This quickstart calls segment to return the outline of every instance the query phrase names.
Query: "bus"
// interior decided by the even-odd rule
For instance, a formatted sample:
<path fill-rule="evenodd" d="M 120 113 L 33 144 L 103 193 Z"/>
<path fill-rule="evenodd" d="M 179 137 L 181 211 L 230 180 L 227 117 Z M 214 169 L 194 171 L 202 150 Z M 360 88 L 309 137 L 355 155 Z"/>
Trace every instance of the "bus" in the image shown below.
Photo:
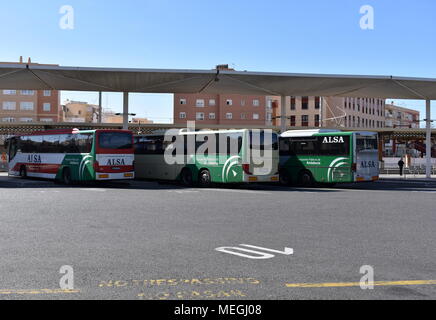
<path fill-rule="evenodd" d="M 246 129 L 234 130 L 205 130 L 188 132 L 182 129 L 175 135 L 171 141 L 166 141 L 164 134 L 155 134 L 139 135 L 134 137 L 135 159 L 135 177 L 145 179 L 178 181 L 187 186 L 198 185 L 202 187 L 209 186 L 213 183 L 243 183 L 266 182 L 279 182 L 278 167 L 279 162 L 278 143 L 278 135 L 271 131 L 265 137 L 265 130 L 256 130 L 257 137 L 253 138 L 253 130 Z M 165 158 L 165 152 L 174 148 L 176 139 L 182 142 L 181 147 L 184 158 L 191 160 L 178 163 L 168 163 Z M 208 150 L 200 155 L 198 151 L 200 147 L 208 138 L 199 142 L 198 135 L 214 137 L 216 144 L 215 150 Z M 270 150 L 271 158 L 267 166 L 257 155 L 265 154 L 265 150 Z M 190 150 L 187 146 L 189 136 L 194 139 L 195 146 Z M 237 146 L 232 150 L 231 144 Z M 220 139 L 225 142 L 219 143 Z M 173 150 L 174 154 L 178 150 Z M 250 159 L 245 161 L 242 159 Z"/>
<path fill-rule="evenodd" d="M 279 138 L 280 160 L 280 183 L 285 184 L 297 184 L 305 186 L 312 186 L 316 184 L 333 185 L 337 183 L 347 183 L 379 180 L 379 171 L 378 134 L 373 132 L 344 132 L 337 130 L 319 129 L 321 130 L 293 130 L 282 133 Z"/>
<path fill-rule="evenodd" d="M 66 184 L 77 182 L 134 179 L 134 161 L 133 134 L 126 130 L 86 130 L 70 129 L 68 130 L 53 130 L 37 132 L 31 134 L 14 136 L 6 140 L 8 159 L 8 172 L 10 176 L 33 177 L 51 179 Z"/>

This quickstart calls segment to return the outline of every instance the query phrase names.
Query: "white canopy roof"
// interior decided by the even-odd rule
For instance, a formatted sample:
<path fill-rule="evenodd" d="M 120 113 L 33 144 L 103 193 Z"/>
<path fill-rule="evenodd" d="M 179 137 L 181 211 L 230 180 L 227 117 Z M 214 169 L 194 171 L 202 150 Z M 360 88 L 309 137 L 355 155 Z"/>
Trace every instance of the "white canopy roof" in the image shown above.
<path fill-rule="evenodd" d="M 309 74 L 276 73 L 205 70 L 128 69 L 76 67 L 70 67 L 0 63 L 0 89 L 41 89 L 84 91 L 142 92 L 153 93 L 212 93 L 276 95 L 297 96 L 337 96 L 436 100 L 436 79 L 394 77 L 390 76 L 329 75 Z"/>

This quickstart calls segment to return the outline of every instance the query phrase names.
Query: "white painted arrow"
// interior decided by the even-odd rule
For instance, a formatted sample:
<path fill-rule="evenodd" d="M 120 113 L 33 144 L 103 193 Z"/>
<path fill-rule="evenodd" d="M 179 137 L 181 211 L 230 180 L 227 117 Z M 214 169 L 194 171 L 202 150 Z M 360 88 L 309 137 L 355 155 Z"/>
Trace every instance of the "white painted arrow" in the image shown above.
<path fill-rule="evenodd" d="M 276 250 L 262 247 L 245 244 L 240 244 L 240 246 L 244 246 L 247 247 L 264 251 L 271 252 L 279 254 L 288 255 L 292 255 L 293 253 L 293 248 L 284 247 L 284 251 L 282 251 Z"/>

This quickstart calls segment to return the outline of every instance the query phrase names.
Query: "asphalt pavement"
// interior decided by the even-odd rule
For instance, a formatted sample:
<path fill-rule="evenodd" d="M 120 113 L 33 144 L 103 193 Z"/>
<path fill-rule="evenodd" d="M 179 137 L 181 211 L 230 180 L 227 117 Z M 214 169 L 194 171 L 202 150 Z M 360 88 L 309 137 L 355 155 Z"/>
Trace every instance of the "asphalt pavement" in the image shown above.
<path fill-rule="evenodd" d="M 436 216 L 435 211 L 436 183 L 419 181 L 383 181 L 353 185 L 341 185 L 331 188 L 291 188 L 272 185 L 220 186 L 204 189 L 146 181 L 69 186 L 55 185 L 52 181 L 9 178 L 2 175 L 0 179 L 0 299 L 141 299 L 145 300 L 188 299 L 436 299 Z M 73 289 L 60 289 L 61 266 L 71 266 L 73 271 Z M 366 270 L 373 270 L 375 287 L 365 290 L 360 287 L 360 279 L 368 274 Z"/>

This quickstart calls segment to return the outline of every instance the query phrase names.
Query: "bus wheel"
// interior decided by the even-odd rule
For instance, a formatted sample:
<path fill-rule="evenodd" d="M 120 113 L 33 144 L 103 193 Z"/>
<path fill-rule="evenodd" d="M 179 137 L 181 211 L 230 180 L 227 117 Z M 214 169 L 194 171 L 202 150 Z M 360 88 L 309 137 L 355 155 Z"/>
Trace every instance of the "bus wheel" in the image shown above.
<path fill-rule="evenodd" d="M 27 171 L 25 166 L 24 165 L 20 167 L 19 176 L 22 178 L 27 178 Z"/>
<path fill-rule="evenodd" d="M 287 171 L 283 169 L 281 171 L 280 169 L 279 176 L 280 182 L 281 184 L 286 186 L 291 184 L 291 180 Z"/>
<path fill-rule="evenodd" d="M 61 182 L 66 185 L 72 185 L 71 172 L 69 168 L 64 168 L 62 172 L 62 178 Z"/>
<path fill-rule="evenodd" d="M 192 174 L 190 169 L 186 168 L 184 168 L 181 173 L 181 181 L 184 186 L 191 187 L 193 184 Z"/>
<path fill-rule="evenodd" d="M 199 174 L 198 182 L 200 187 L 209 187 L 211 184 L 211 180 L 210 173 L 208 170 L 204 169 L 205 170 L 201 170 L 201 171 Z"/>
<path fill-rule="evenodd" d="M 299 176 L 299 183 L 304 187 L 312 187 L 314 183 L 314 181 L 311 173 L 307 171 L 302 171 Z"/>

